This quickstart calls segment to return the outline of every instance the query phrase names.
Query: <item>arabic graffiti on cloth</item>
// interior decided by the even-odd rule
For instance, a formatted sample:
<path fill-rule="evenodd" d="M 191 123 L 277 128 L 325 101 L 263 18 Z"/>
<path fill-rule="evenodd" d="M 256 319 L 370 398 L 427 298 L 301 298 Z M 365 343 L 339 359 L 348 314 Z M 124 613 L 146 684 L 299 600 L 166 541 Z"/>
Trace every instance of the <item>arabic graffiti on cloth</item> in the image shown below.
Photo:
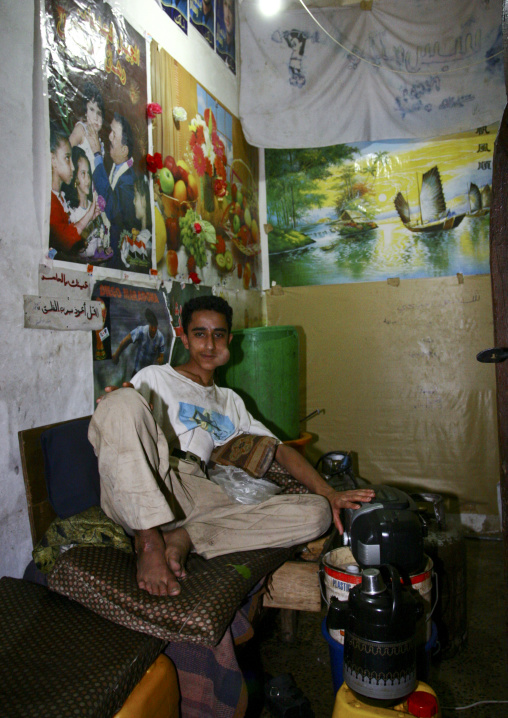
<path fill-rule="evenodd" d="M 470 0 L 466 10 L 461 0 L 410 0 L 401 4 L 399 0 L 385 0 L 366 12 L 358 4 L 332 8 L 312 8 L 312 16 L 301 6 L 286 10 L 283 16 L 261 17 L 254 0 L 245 0 L 239 6 L 243 71 L 240 75 L 240 115 L 247 140 L 256 146 L 278 148 L 321 147 L 343 142 L 428 137 L 457 132 L 498 121 L 504 108 L 504 89 L 501 22 L 502 0 Z"/>
<path fill-rule="evenodd" d="M 183 402 L 180 402 L 179 420 L 190 430 L 200 428 L 210 433 L 215 441 L 222 442 L 226 440 L 234 433 L 235 429 L 234 425 L 228 417 L 213 411 L 208 411 L 201 407 Z"/>

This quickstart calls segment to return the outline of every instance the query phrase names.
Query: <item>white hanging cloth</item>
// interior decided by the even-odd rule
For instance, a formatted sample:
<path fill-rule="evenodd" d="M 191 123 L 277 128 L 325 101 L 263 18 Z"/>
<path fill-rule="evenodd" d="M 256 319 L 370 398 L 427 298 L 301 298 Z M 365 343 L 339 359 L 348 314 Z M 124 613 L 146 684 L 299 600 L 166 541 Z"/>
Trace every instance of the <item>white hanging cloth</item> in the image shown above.
<path fill-rule="evenodd" d="M 374 0 L 371 10 L 364 11 L 357 5 L 324 9 L 310 8 L 315 20 L 301 4 L 268 18 L 260 14 L 258 0 L 244 0 L 239 5 L 241 50 L 240 115 L 246 139 L 255 146 L 274 148 L 318 147 L 356 141 L 430 137 L 464 131 L 499 121 L 506 102 L 502 49 L 502 0 Z"/>

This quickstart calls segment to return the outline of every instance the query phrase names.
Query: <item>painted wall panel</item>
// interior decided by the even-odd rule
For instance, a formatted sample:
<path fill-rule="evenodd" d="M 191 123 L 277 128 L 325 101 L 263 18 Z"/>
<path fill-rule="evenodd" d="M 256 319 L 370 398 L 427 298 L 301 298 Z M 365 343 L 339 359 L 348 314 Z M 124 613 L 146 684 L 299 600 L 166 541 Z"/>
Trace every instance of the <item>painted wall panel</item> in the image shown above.
<path fill-rule="evenodd" d="M 476 361 L 477 352 L 493 345 L 493 330 L 490 276 L 465 277 L 463 285 L 456 277 L 402 281 L 398 287 L 379 282 L 350 285 L 284 288 L 282 294 L 267 293 L 267 312 L 269 325 L 295 324 L 300 332 L 301 354 L 300 410 L 302 418 L 315 409 L 325 409 L 325 413 L 310 420 L 305 428 L 314 435 L 310 456 L 315 460 L 324 452 L 339 449 L 356 452 L 360 475 L 374 483 L 381 482 L 441 493 L 449 497 L 450 509 L 490 516 L 497 514 L 496 484 L 499 480 L 494 368 Z"/>

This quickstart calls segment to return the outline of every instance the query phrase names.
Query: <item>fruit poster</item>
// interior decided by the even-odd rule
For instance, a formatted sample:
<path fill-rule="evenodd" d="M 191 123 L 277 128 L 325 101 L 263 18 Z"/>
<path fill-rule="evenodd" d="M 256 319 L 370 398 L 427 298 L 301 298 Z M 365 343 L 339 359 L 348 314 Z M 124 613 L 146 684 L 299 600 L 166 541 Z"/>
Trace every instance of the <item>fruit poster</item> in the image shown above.
<path fill-rule="evenodd" d="M 266 151 L 267 209 L 271 230 L 268 234 L 270 279 L 283 286 L 295 286 L 384 280 L 397 277 L 401 279 L 449 276 L 458 273 L 470 275 L 489 273 L 489 230 L 493 151 L 498 125 L 493 124 L 462 133 L 433 139 L 350 143 L 324 148 Z"/>
<path fill-rule="evenodd" d="M 123 382 L 129 382 L 135 373 L 146 366 L 155 364 L 160 365 L 168 362 L 171 355 L 175 336 L 170 320 L 165 293 L 148 288 L 103 281 L 94 286 L 92 297 L 101 303 L 103 324 L 102 329 L 93 332 L 93 350 L 94 388 L 95 399 L 102 395 L 106 386 L 111 385 L 121 386 Z"/>
<path fill-rule="evenodd" d="M 246 142 L 239 121 L 169 55 L 152 44 L 151 64 L 152 70 L 152 99 L 163 108 L 153 128 L 153 144 L 158 163 L 154 175 L 156 258 L 159 277 L 165 279 L 247 289 L 258 287 L 261 272 L 258 196 L 258 151 Z"/>
<path fill-rule="evenodd" d="M 152 266 L 152 217 L 149 180 L 146 173 L 145 160 L 148 148 L 146 39 L 106 3 L 91 3 L 84 0 L 45 0 L 45 14 L 42 24 L 48 94 L 50 128 L 49 160 L 51 171 L 51 202 L 48 251 L 50 258 L 81 264 L 101 265 L 108 268 L 148 273 Z"/>

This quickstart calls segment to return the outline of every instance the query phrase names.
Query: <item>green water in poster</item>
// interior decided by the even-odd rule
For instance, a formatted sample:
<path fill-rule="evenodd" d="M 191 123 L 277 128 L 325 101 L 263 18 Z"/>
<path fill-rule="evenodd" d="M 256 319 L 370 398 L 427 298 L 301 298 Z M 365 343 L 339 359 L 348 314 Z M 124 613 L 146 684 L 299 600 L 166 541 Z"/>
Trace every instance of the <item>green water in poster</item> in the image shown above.
<path fill-rule="evenodd" d="M 458 135 L 426 141 L 360 143 L 308 150 L 266 150 L 268 220 L 274 229 L 269 232 L 270 281 L 283 286 L 296 286 L 384 280 L 389 277 L 410 278 L 449 276 L 460 272 L 467 275 L 489 273 L 489 232 L 493 145 L 498 128 L 494 125 Z"/>

